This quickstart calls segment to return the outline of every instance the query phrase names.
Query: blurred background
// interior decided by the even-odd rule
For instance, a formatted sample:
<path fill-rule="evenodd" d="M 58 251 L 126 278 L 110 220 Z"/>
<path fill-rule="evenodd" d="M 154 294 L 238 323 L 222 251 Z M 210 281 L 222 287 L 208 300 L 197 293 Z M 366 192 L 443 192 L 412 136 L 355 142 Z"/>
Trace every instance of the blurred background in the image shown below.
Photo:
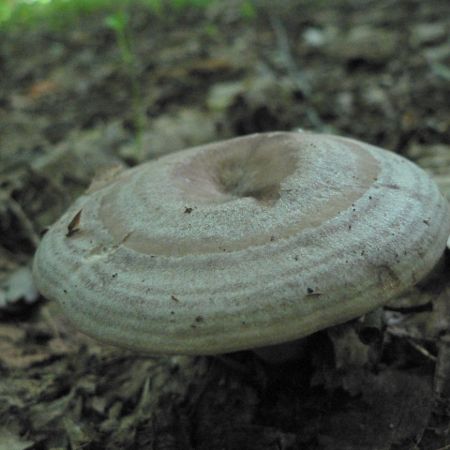
<path fill-rule="evenodd" d="M 448 317 L 448 298 L 404 329 L 392 332 L 382 358 L 385 370 L 378 378 L 372 372 L 350 376 L 322 361 L 288 369 L 289 378 L 263 370 L 254 358 L 250 362 L 184 358 L 147 359 L 103 347 L 75 334 L 53 309 L 38 296 L 31 279 L 29 264 L 42 232 L 84 191 L 95 174 L 116 165 L 130 166 L 186 147 L 254 132 L 303 129 L 349 136 L 398 152 L 427 169 L 450 199 L 450 3 L 446 0 L 127 0 L 0 0 L 0 450 L 62 448 L 241 449 L 449 449 L 448 413 L 433 406 L 431 387 L 441 327 L 436 318 Z"/>

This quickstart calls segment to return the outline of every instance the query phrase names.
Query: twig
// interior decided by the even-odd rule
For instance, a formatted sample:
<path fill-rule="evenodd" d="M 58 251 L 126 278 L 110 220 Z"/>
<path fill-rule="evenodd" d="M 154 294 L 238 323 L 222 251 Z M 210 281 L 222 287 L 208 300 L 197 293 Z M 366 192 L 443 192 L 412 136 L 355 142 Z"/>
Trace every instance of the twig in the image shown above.
<path fill-rule="evenodd" d="M 11 196 L 7 201 L 9 206 L 11 210 L 19 221 L 23 228 L 27 236 L 36 249 L 39 244 L 40 239 L 34 228 L 33 224 L 24 211 L 21 205 L 15 200 Z"/>

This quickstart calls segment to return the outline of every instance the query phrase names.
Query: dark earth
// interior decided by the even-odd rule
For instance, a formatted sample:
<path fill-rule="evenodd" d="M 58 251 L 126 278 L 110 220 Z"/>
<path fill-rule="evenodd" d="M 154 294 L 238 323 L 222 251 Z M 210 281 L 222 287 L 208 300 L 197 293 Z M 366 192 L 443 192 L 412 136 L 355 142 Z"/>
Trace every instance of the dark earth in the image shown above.
<path fill-rule="evenodd" d="M 39 297 L 31 281 L 30 264 L 42 233 L 88 185 L 95 174 L 118 165 L 132 165 L 185 147 L 258 131 L 304 129 L 350 136 L 398 152 L 426 169 L 450 199 L 450 39 L 450 4 L 444 0 L 384 0 L 256 1 L 253 13 L 244 9 L 238 0 L 156 15 L 133 3 L 126 11 L 130 19 L 122 36 L 100 12 L 79 19 L 59 30 L 44 22 L 35 27 L 0 30 L 0 450 L 44 449 L 321 450 L 450 450 L 450 269 L 448 258 L 430 281 L 383 309 L 384 324 L 368 329 L 361 320 L 313 335 L 301 360 L 279 365 L 266 364 L 251 352 L 211 357 L 150 357 L 100 345 L 75 331 L 53 303 Z"/>

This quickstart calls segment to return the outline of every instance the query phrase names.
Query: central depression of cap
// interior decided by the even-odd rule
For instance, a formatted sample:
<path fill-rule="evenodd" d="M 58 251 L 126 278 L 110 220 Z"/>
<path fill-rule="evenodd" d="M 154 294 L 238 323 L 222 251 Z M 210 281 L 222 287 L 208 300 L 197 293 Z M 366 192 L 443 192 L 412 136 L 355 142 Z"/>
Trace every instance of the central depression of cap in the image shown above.
<path fill-rule="evenodd" d="M 298 234 L 299 230 L 316 227 L 348 208 L 368 190 L 378 175 L 380 168 L 375 158 L 368 152 L 347 144 L 345 148 L 325 139 L 319 146 L 309 134 L 271 133 L 236 139 L 233 146 L 227 141 L 189 150 L 143 166 L 116 183 L 102 199 L 99 214 L 102 222 L 117 241 L 128 235 L 125 245 L 137 251 L 153 254 L 174 256 L 239 250 Z"/>
<path fill-rule="evenodd" d="M 285 342 L 350 319 L 373 309 L 412 286 L 426 275 L 441 256 L 450 230 L 449 207 L 429 177 L 419 168 L 398 155 L 354 140 L 325 135 L 275 132 L 247 136 L 181 151 L 123 172 L 110 181 L 96 183 L 45 235 L 35 258 L 34 273 L 38 287 L 48 297 L 59 301 L 71 320 L 84 332 L 107 342 L 155 354 L 165 353 L 213 354 Z M 68 232 L 77 216 L 76 230 Z"/>

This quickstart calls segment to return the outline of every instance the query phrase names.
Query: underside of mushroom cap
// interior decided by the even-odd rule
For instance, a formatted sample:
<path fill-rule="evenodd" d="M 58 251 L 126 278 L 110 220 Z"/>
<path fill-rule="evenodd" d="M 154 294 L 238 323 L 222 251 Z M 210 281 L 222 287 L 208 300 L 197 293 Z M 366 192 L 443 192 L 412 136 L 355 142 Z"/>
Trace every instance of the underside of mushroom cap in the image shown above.
<path fill-rule="evenodd" d="M 59 301 L 74 324 L 89 335 L 110 343 L 154 354 L 214 354 L 276 344 L 295 339 L 364 314 L 403 292 L 427 275 L 443 254 L 450 231 L 450 217 L 448 205 L 429 176 L 414 164 L 395 154 L 351 139 L 310 133 L 273 132 L 247 136 L 185 150 L 122 172 L 106 183 L 98 183 L 76 202 L 45 235 L 35 257 L 34 274 L 38 287 L 45 296 Z"/>

